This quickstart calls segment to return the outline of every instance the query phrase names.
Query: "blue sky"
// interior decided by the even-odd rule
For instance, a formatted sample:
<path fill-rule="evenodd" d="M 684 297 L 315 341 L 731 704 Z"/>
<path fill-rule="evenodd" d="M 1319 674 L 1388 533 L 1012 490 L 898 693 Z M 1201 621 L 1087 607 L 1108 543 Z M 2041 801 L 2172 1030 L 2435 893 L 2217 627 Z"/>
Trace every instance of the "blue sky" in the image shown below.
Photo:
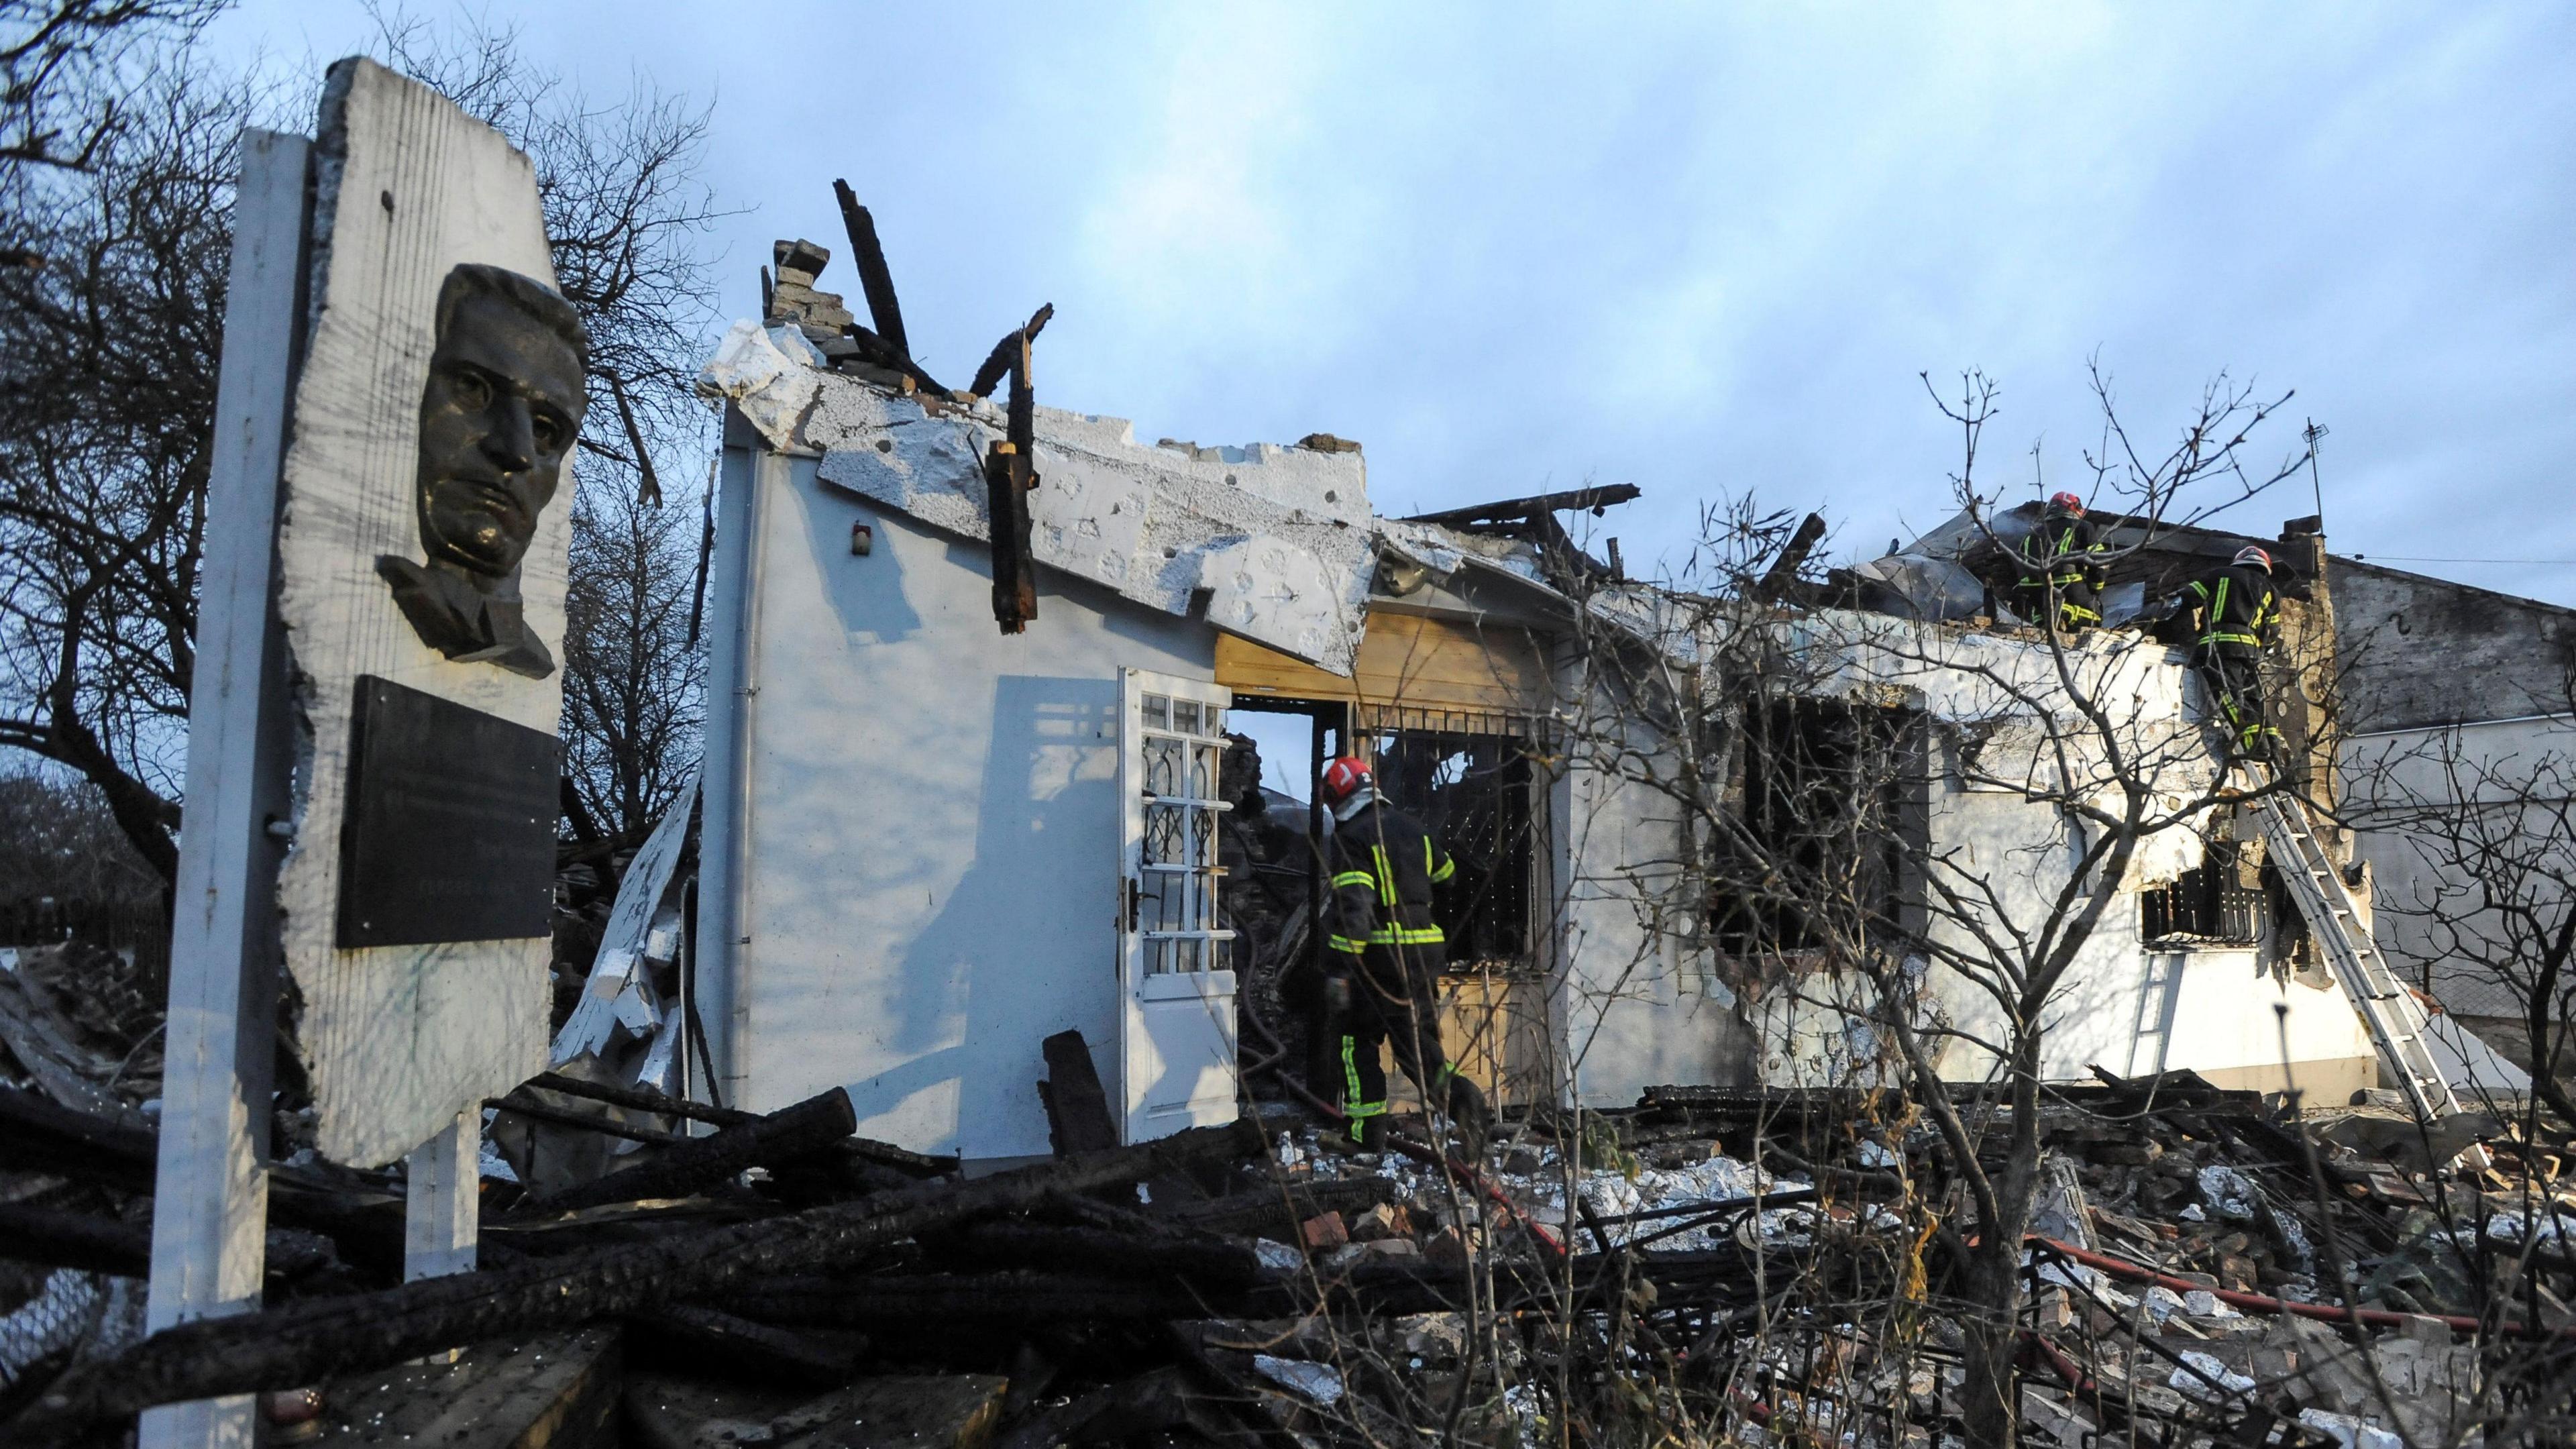
<path fill-rule="evenodd" d="M 724 229 L 726 314 L 750 314 L 771 238 L 803 234 L 845 252 L 829 182 L 845 175 L 875 212 L 923 363 L 958 375 L 1041 300 L 1058 305 L 1037 357 L 1042 401 L 1134 418 L 1139 435 L 1231 444 L 1329 431 L 1363 441 L 1378 510 L 1398 514 L 1591 482 L 1636 482 L 1647 495 L 1603 521 L 1634 570 L 1688 548 L 1702 502 L 1747 489 L 1774 506 L 1825 509 L 1848 556 L 1945 517 L 1958 444 L 1917 381 L 1982 367 L 2006 389 L 1988 460 L 2011 497 L 2029 496 L 2033 447 L 2053 482 L 2072 481 L 2100 425 L 2083 387 L 2088 356 L 2111 370 L 2132 432 L 2163 442 L 2219 369 L 2298 395 L 2257 455 L 2289 451 L 2304 417 L 2329 426 L 2321 478 L 2334 549 L 2576 606 L 2576 527 L 2567 504 L 2576 414 L 2576 9 L 2564 5 L 906 6 L 554 2 L 487 12 L 518 23 L 534 56 L 609 100 L 638 78 L 713 100 L 710 180 L 742 214 Z M 317 60 L 364 48 L 373 29 L 357 3 L 252 1 L 220 23 L 219 46 Z M 2222 520 L 2255 533 L 2313 509 L 2304 482 Z M 823 285 L 858 292 L 843 256 Z"/>

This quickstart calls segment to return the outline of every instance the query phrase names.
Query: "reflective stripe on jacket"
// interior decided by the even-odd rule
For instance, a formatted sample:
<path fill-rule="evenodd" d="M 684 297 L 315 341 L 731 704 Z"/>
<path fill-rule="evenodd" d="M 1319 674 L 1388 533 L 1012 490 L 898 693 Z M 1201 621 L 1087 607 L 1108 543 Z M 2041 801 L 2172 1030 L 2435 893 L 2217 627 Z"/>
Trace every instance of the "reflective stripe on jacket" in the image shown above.
<path fill-rule="evenodd" d="M 1372 802 L 1336 825 L 1327 845 L 1335 928 L 1326 941 L 1332 950 L 1359 955 L 1370 945 L 1445 944 L 1445 936 L 1432 914 L 1433 886 L 1454 876 L 1456 864 L 1416 819 L 1381 802 Z"/>
<path fill-rule="evenodd" d="M 2201 650 L 2225 649 L 2259 650 L 2273 643 L 2279 615 L 2278 602 L 2268 571 L 2250 565 L 2232 565 L 2188 585 L 2185 592 L 2202 614 L 2196 644 Z"/>
<path fill-rule="evenodd" d="M 2062 588 L 2082 584 L 2098 591 L 2107 583 L 2107 570 L 2100 558 L 2108 547 L 2096 537 L 2091 521 L 2052 509 L 2016 551 L 2022 566 L 2020 588 L 2037 591 L 2052 584 Z"/>

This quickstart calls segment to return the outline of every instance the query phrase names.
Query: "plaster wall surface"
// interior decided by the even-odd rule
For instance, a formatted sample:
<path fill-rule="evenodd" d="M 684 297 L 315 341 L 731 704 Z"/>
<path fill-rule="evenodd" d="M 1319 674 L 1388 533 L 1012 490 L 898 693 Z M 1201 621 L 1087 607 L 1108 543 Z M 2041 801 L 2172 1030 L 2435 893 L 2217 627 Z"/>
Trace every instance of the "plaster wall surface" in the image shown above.
<path fill-rule="evenodd" d="M 2230 1085 L 2248 1073 L 2278 1078 L 2285 1045 L 2273 1005 L 2287 1006 L 2287 1060 L 2321 1079 L 2366 1071 L 2374 1050 L 2363 1024 L 2338 986 L 2279 981 L 2259 969 L 2256 949 L 2151 950 L 2140 940 L 2140 881 L 2134 876 L 2115 889 L 2051 1001 L 2041 1072 L 2049 1080 L 2085 1080 L 2096 1063 L 2124 1076 L 2187 1067 L 2210 1077 L 2230 1073 Z M 2075 841 L 2046 808 L 2000 793 L 1936 789 L 1931 813 L 1933 849 L 1956 860 L 1963 886 L 1972 880 L 1993 893 L 1993 915 L 2034 932 L 2046 920 L 2075 863 Z M 1935 996 L 1952 1026 L 1988 1041 L 2002 1040 L 2004 1013 L 1989 995 L 1955 973 L 1935 972 Z M 1992 1056 L 1959 1042 L 1944 1061 L 1945 1076 L 1973 1080 L 1992 1074 Z M 1961 950 L 1975 955 L 1966 927 L 1952 922 L 1941 933 Z"/>
<path fill-rule="evenodd" d="M 2470 790 L 2488 796 L 2485 825 L 2509 841 L 2518 827 L 2527 849 L 2541 848 L 2555 805 L 2526 806 L 2514 797 L 2546 772 L 2535 793 L 2550 801 L 2564 796 L 2570 772 L 2576 772 L 2576 717 L 2500 721 L 2377 733 L 2347 743 L 2341 772 L 2345 801 L 2354 822 L 2355 855 L 2369 864 L 2378 943 L 2401 978 L 2429 988 L 2450 1012 L 2472 1017 L 2516 1016 L 2523 1010 L 2512 988 L 2471 958 L 2489 948 L 2508 949 L 2496 921 L 2473 910 L 2480 884 L 2465 870 L 2445 863 L 2431 839 L 2411 832 L 2400 818 L 2412 808 L 2456 806 Z M 2563 878 L 2573 865 L 2569 843 L 2559 835 L 2553 871 Z M 2464 941 L 2474 946 L 2468 954 L 2451 948 Z M 2515 813 L 2526 810 L 2529 818 L 2517 827 Z"/>
<path fill-rule="evenodd" d="M 725 1040 L 729 1104 L 767 1111 L 839 1084 L 851 1093 L 863 1136 L 985 1160 L 1047 1153 L 1050 1144 L 1037 1092 L 1043 1037 L 1078 1028 L 1114 1100 L 1118 1093 L 1119 993 L 1116 966 L 1118 709 L 1123 665 L 1209 679 L 1215 631 L 1126 602 L 1104 587 L 1041 569 L 1039 615 L 1022 636 L 1001 636 L 992 622 L 988 549 L 819 482 L 814 459 L 738 449 L 727 461 L 729 557 L 718 571 L 719 619 L 743 624 L 719 644 L 715 686 L 743 702 L 710 733 L 701 970 L 709 1028 Z M 852 525 L 873 529 L 872 553 L 852 556 Z"/>
<path fill-rule="evenodd" d="M 2335 604 L 2338 655 L 2343 662 L 2343 730 L 2355 734 L 2464 721 L 2501 720 L 2568 709 L 2566 679 L 2576 664 L 2576 610 L 2341 558 L 2330 558 L 2328 567 Z"/>
<path fill-rule="evenodd" d="M 1550 813 L 1561 900 L 1551 934 L 1561 956 L 1553 976 L 1553 1016 L 1575 1099 L 1590 1106 L 1628 1106 L 1652 1085 L 1728 1085 L 1744 1080 L 1753 1040 L 1736 1011 L 1734 997 L 1715 972 L 1699 917 L 1705 905 L 1679 863 L 1688 858 L 1683 814 L 1667 795 L 1624 772 L 1662 767 L 1666 747 L 1641 725 L 1631 723 L 1619 738 L 1578 750 L 1553 784 Z"/>

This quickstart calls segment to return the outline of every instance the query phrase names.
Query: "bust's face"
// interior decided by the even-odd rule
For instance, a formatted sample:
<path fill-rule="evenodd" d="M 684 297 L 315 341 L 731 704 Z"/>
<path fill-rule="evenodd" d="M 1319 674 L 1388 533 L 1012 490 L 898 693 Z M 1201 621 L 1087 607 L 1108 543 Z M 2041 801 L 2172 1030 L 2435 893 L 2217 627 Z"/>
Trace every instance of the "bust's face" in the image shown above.
<path fill-rule="evenodd" d="M 574 349 L 539 322 L 501 299 L 478 294 L 462 301 L 438 337 L 422 402 L 419 444 L 418 503 L 422 539 L 429 557 L 498 580 L 516 569 L 530 544 L 539 514 L 557 491 L 562 463 L 573 447 L 585 401 L 583 373 Z"/>

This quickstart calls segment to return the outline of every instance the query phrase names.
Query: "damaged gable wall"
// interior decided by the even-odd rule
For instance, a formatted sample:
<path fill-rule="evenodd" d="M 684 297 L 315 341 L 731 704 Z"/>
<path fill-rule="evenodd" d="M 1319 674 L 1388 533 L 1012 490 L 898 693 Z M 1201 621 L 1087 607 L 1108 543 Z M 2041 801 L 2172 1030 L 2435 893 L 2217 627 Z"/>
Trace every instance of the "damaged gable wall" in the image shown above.
<path fill-rule="evenodd" d="M 1200 448 L 1183 442 L 1140 447 L 1127 421 L 1042 407 L 1035 409 L 1037 490 L 1030 496 L 1035 560 L 1179 618 L 1203 598 L 1207 622 L 1344 675 L 1349 673 L 1376 553 L 1362 454 L 1345 444 Z M 904 393 L 846 374 L 817 370 L 780 349 L 803 345 L 790 328 L 771 334 L 743 322 L 729 336 L 705 375 L 709 390 L 732 398 L 771 446 L 821 454 L 817 476 L 835 488 L 876 501 L 956 537 L 988 542 L 990 521 L 981 459 L 1004 431 L 1003 412 L 989 401 L 957 402 Z"/>

